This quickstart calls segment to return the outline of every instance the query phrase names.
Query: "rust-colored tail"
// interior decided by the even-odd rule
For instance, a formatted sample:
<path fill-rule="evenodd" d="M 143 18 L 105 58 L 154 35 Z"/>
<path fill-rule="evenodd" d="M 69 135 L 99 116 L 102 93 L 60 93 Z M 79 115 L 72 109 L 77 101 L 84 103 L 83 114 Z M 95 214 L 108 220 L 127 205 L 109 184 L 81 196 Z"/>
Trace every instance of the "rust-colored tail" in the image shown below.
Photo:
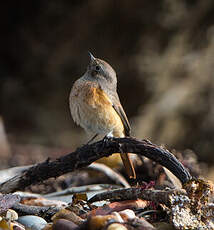
<path fill-rule="evenodd" d="M 120 155 L 124 165 L 126 171 L 128 176 L 129 176 L 130 179 L 136 179 L 136 175 L 134 167 L 132 162 L 131 161 L 129 154 L 130 153 L 123 153 L 123 154 L 121 153 Z"/>

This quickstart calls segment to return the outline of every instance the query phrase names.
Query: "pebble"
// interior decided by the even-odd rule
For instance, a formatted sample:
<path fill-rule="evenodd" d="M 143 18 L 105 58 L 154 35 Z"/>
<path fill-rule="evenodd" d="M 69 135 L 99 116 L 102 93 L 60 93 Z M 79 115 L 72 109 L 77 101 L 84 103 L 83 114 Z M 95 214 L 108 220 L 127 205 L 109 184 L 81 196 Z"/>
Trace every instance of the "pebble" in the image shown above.
<path fill-rule="evenodd" d="M 114 223 L 110 225 L 107 227 L 107 230 L 128 230 L 125 226 L 119 223 Z"/>
<path fill-rule="evenodd" d="M 18 215 L 14 210 L 10 209 L 8 209 L 6 213 L 6 216 L 5 217 L 10 220 L 13 221 L 18 219 Z"/>
<path fill-rule="evenodd" d="M 77 228 L 79 226 L 70 221 L 65 219 L 59 219 L 53 224 L 52 229 L 53 230 L 73 230 Z"/>
<path fill-rule="evenodd" d="M 124 210 L 119 212 L 119 213 L 124 220 L 125 221 L 136 218 L 136 216 L 133 210 L 127 209 Z"/>
<path fill-rule="evenodd" d="M 47 223 L 43 218 L 37 216 L 29 215 L 25 215 L 27 216 L 22 216 L 18 218 L 17 222 L 21 223 L 22 225 L 31 230 L 40 230 L 44 228 Z"/>

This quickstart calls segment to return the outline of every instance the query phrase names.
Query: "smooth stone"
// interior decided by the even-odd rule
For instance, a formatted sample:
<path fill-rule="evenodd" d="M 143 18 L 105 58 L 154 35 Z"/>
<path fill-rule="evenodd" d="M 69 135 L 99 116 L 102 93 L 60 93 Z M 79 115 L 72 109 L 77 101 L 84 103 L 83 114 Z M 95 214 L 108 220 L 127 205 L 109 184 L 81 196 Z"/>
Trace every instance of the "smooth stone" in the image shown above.
<path fill-rule="evenodd" d="M 78 226 L 72 222 L 68 220 L 64 219 L 59 219 L 53 224 L 52 229 L 53 230 L 73 230 L 77 228 Z"/>
<path fill-rule="evenodd" d="M 29 215 L 25 215 L 27 216 L 22 216 L 18 218 L 17 222 L 21 223 L 24 226 L 29 229 L 34 230 L 40 230 L 44 228 L 47 223 L 43 218 L 37 216 Z"/>

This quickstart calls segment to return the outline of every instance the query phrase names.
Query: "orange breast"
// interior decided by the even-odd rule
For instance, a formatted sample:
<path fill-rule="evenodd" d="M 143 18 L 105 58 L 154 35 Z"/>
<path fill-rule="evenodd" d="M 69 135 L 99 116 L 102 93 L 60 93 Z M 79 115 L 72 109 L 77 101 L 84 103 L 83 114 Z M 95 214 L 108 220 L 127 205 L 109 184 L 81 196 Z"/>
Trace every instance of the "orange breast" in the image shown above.
<path fill-rule="evenodd" d="M 101 134 L 108 134 L 109 132 L 113 132 L 113 135 L 119 137 L 124 135 L 124 128 L 121 120 L 119 116 L 112 106 L 112 103 L 107 94 L 102 90 L 94 83 L 80 79 L 75 82 L 75 83 L 71 91 L 70 98 L 70 108 L 72 116 L 75 122 L 85 129 L 87 132 L 91 132 Z"/>

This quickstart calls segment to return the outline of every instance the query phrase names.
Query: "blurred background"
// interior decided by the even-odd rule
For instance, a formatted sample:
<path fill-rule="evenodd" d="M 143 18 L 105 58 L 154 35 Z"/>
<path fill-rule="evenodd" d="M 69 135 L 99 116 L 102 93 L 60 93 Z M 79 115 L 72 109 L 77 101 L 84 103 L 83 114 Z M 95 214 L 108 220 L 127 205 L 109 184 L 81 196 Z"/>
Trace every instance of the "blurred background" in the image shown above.
<path fill-rule="evenodd" d="M 164 0 L 160 1 L 150 0 L 133 1 L 123 0 L 118 1 L 106 0 L 76 1 L 62 0 L 45 1 L 41 0 L 33 1 L 21 0 L 23 1 L 8 1 L 1 4 L 0 11 L 1 30 L 0 43 L 0 111 L 1 120 L 0 133 L 1 148 L 2 168 L 6 165 L 21 165 L 45 159 L 49 156 L 54 157 L 72 150 L 86 142 L 87 138 L 83 130 L 74 124 L 69 112 L 68 99 L 73 82 L 83 74 L 89 61 L 88 50 L 96 56 L 109 62 L 117 72 L 118 80 L 118 90 L 120 98 L 132 126 L 132 135 L 142 139 L 146 138 L 157 144 L 162 144 L 171 149 L 176 149 L 183 152 L 189 149 L 196 153 L 200 161 L 207 163 L 211 169 L 214 164 L 213 149 L 214 137 L 214 2 L 210 0 Z"/>

